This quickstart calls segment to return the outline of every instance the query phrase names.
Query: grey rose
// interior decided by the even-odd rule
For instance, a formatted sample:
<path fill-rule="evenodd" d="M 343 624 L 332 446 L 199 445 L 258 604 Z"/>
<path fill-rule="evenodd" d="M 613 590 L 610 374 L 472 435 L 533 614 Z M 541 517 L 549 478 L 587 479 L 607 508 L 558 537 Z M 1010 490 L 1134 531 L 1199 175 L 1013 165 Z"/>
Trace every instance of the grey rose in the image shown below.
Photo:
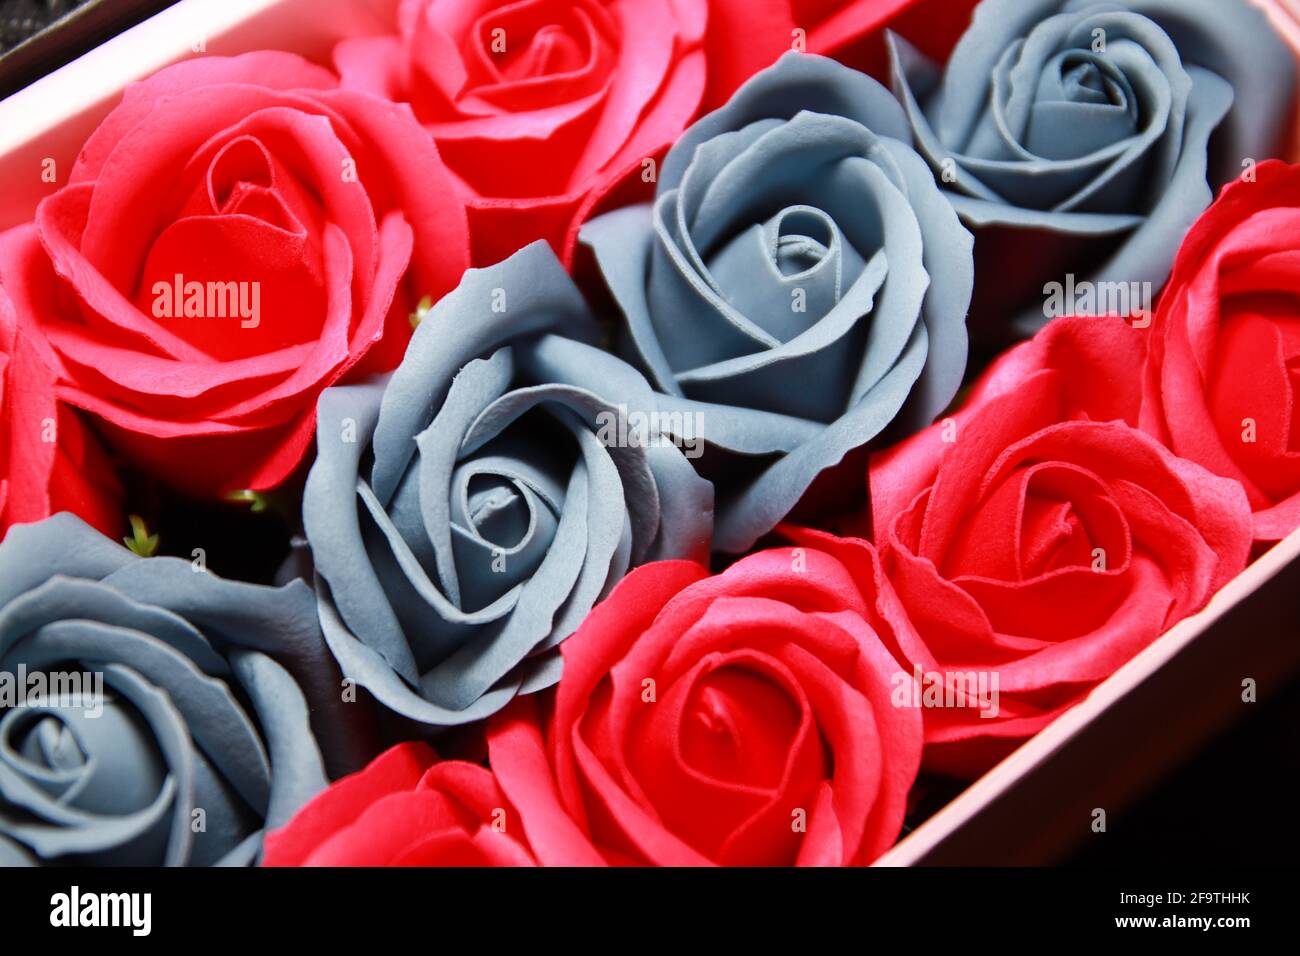
<path fill-rule="evenodd" d="M 696 474 L 682 448 L 646 430 L 619 427 L 619 421 L 643 426 L 654 408 L 652 389 L 633 368 L 594 345 L 600 332 L 582 296 L 545 242 L 536 242 L 491 268 L 470 270 L 419 324 L 401 364 L 387 379 L 326 390 L 318 404 L 318 456 L 306 483 L 302 515 L 316 573 L 321 624 L 342 671 L 395 713 L 433 729 L 485 718 L 518 695 L 542 689 L 558 680 L 561 664 L 557 646 L 632 566 L 651 560 L 707 556 L 712 522 L 712 486 Z"/>
<path fill-rule="evenodd" d="M 344 772 L 357 768 L 365 754 L 353 746 L 341 702 L 338 673 L 322 642 L 311 591 L 302 583 L 272 588 L 223 580 L 176 558 L 141 558 L 65 512 L 35 524 L 14 526 L 0 545 L 0 865 L 240 865 L 257 859 L 264 829 L 278 827 L 327 783 L 319 738 Z M 312 717 L 329 727 L 320 737 L 313 732 Z"/>
<path fill-rule="evenodd" d="M 893 426 L 904 433 L 926 425 L 949 404 L 963 377 L 967 353 L 965 320 L 973 282 L 972 241 L 910 144 L 911 132 L 900 105 L 882 85 L 856 71 L 819 56 L 791 53 L 747 81 L 726 105 L 694 124 L 670 151 L 659 174 L 655 202 L 609 212 L 585 224 L 581 232 L 626 320 L 627 346 L 660 392 L 660 407 L 697 417 L 706 443 L 701 465 L 718 487 L 715 545 L 723 551 L 743 552 L 791 511 L 819 475 Z"/>
<path fill-rule="evenodd" d="M 942 70 L 897 36 L 889 36 L 894 87 L 907 111 L 917 147 L 926 156 L 963 221 L 977 233 L 976 322 L 998 340 L 1031 334 L 1059 312 L 1145 314 L 1168 275 L 1185 232 L 1212 200 L 1213 190 L 1274 153 L 1288 117 L 1295 79 L 1295 61 L 1260 12 L 1242 0 L 986 0 L 976 6 L 973 21 Z M 1090 283 L 1074 303 L 1057 301 L 1066 283 Z"/>

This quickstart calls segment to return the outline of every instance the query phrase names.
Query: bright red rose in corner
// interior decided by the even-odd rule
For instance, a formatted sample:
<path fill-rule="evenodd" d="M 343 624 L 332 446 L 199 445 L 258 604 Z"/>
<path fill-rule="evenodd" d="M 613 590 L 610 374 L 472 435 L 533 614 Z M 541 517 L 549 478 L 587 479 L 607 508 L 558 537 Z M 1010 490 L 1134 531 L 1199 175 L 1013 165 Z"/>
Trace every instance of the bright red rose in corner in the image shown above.
<path fill-rule="evenodd" d="M 911 677 L 897 661 L 914 650 L 915 636 L 868 543 L 807 531 L 789 532 L 800 547 L 764 551 L 746 558 L 715 577 L 690 562 L 659 562 L 633 571 L 562 646 L 565 670 L 551 704 L 520 697 L 489 724 L 489 759 L 498 780 L 516 808 L 538 860 L 545 865 L 849 865 L 869 863 L 897 840 L 921 754 L 920 710 L 891 698 Z"/>
<path fill-rule="evenodd" d="M 70 511 L 109 535 L 117 536 L 124 521 L 118 506 L 120 488 L 102 449 L 74 412 L 55 399 L 55 359 L 43 341 L 28 328 L 23 328 L 4 289 L 0 286 L 0 540 L 11 525 L 38 521 L 60 511 Z"/>
<path fill-rule="evenodd" d="M 341 89 L 330 73 L 289 54 L 265 52 L 231 58 L 203 57 L 173 66 L 132 87 L 85 145 L 66 186 L 40 204 L 35 222 L 0 236 L 0 272 L 18 310 L 39 325 L 65 366 L 59 396 L 99 417 L 106 438 L 140 466 L 197 496 L 275 486 L 298 466 L 313 439 L 316 399 L 323 388 L 348 376 L 395 366 L 412 331 L 407 317 L 423 294 L 438 296 L 456 283 L 468 263 L 465 215 L 435 149 L 406 108 Z"/>
<path fill-rule="evenodd" d="M 262 866 L 533 866 L 536 862 L 523 839 L 517 814 L 506 800 L 489 769 L 463 761 L 440 761 L 427 745 L 417 742 L 399 744 L 378 757 L 366 768 L 335 783 L 302 808 L 286 826 L 265 836 Z"/>
<path fill-rule="evenodd" d="M 1269 160 L 1256 167 L 1254 181 L 1234 180 L 1188 232 L 1157 310 L 1146 369 L 1142 424 L 1178 454 L 1243 485 L 1252 507 L 1255 542 L 1272 544 L 1300 526 L 1300 278 L 1300 167 Z"/>
<path fill-rule="evenodd" d="M 1176 456 L 1138 428 L 1143 335 L 1118 318 L 1060 318 L 1001 358 L 981 378 L 961 411 L 870 460 L 872 526 L 883 565 L 927 650 L 914 661 L 936 706 L 925 711 L 927 768 L 973 777 L 1059 715 L 1177 621 L 1199 609 L 1246 564 L 1251 539 L 1249 507 L 1241 486 Z"/>

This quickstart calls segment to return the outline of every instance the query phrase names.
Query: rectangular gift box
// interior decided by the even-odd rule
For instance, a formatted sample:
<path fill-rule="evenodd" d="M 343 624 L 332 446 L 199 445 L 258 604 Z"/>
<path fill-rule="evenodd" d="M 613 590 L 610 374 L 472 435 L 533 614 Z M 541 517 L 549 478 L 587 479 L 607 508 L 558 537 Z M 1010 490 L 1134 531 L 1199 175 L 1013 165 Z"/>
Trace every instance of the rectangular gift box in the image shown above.
<path fill-rule="evenodd" d="M 1112 819 L 1144 790 L 1256 704 L 1243 701 L 1244 682 L 1253 681 L 1262 704 L 1300 670 L 1300 535 L 1298 530 L 1232 580 L 1202 612 L 1184 620 L 1093 690 L 1088 697 L 1010 755 L 910 834 L 877 862 L 881 865 L 1052 863 L 1093 835 L 1091 825 L 1098 807 Z M 126 85 L 180 59 L 272 48 L 296 52 L 323 64 L 339 38 L 389 32 L 398 0 L 182 0 L 0 102 L 0 230 L 31 219 L 38 201 L 65 181 L 83 141 L 114 105 Z M 0 90 L 12 81 L 0 60 Z"/>

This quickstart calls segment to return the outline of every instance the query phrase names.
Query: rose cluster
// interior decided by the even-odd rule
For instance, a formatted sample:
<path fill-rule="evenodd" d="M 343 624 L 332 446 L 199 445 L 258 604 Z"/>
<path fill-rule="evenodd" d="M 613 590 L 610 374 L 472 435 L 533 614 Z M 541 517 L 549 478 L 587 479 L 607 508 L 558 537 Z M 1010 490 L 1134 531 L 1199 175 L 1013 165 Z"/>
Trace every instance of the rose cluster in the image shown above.
<path fill-rule="evenodd" d="M 974 780 L 1209 601 L 1255 557 L 1300 529 L 1300 167 L 1286 165 L 1300 29 L 1241 0 L 401 0 L 388 32 L 344 39 L 321 64 L 278 50 L 190 58 L 128 87 L 28 222 L 0 234 L 0 863 L 30 865 L 857 866 L 871 864 L 925 817 L 915 796 L 937 777 Z"/>

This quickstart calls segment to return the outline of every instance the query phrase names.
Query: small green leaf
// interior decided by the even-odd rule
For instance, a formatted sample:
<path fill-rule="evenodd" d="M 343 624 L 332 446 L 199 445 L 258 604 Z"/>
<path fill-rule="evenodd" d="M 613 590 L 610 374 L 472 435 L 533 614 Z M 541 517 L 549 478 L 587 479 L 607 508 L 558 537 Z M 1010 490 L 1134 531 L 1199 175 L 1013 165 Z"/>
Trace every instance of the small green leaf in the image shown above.
<path fill-rule="evenodd" d="M 409 318 L 412 329 L 417 328 L 426 317 L 433 307 L 433 300 L 431 296 L 425 295 L 418 304 L 415 312 L 410 313 Z"/>
<path fill-rule="evenodd" d="M 226 495 L 227 500 L 237 503 L 249 503 L 251 512 L 256 514 L 264 512 L 268 508 L 269 504 L 267 497 L 256 491 L 246 489 L 231 492 Z"/>
<path fill-rule="evenodd" d="M 160 537 L 156 534 L 149 535 L 145 520 L 138 515 L 131 514 L 129 520 L 132 530 L 132 535 L 123 538 L 124 543 L 133 553 L 146 558 L 151 557 L 156 553 Z"/>

